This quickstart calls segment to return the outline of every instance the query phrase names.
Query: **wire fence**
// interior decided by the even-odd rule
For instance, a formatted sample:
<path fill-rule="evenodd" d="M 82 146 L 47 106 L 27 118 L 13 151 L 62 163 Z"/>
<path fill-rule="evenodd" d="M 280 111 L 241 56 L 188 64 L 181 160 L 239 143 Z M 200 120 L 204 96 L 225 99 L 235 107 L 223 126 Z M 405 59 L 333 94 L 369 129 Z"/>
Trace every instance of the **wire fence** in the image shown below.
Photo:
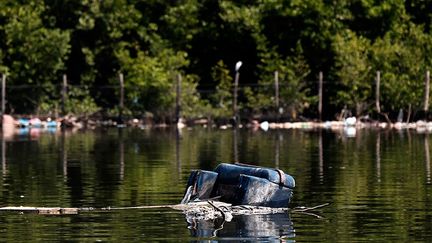
<path fill-rule="evenodd" d="M 120 111 L 123 109 L 125 92 L 127 96 L 128 89 L 125 90 L 123 80 L 117 84 L 90 85 L 69 83 L 65 74 L 63 77 L 63 82 L 55 84 L 7 84 L 5 75 L 2 76 L 1 105 L 1 111 L 3 115 L 7 107 L 13 107 L 23 102 L 32 102 L 20 100 L 29 95 L 28 101 L 35 94 L 42 93 L 50 98 L 58 101 L 64 104 L 70 95 L 74 95 L 73 91 L 81 94 L 93 96 L 98 99 L 105 99 L 105 104 L 112 107 L 119 106 Z M 278 100 L 285 97 L 280 97 L 284 89 L 301 89 L 305 88 L 309 89 L 308 95 L 313 96 L 318 98 L 317 111 L 319 117 L 321 118 L 323 99 L 323 90 L 330 91 L 336 93 L 338 89 L 347 84 L 339 80 L 325 80 L 321 71 L 316 80 L 306 79 L 294 84 L 287 81 L 279 82 L 277 76 L 277 72 L 275 72 L 275 80 L 269 80 L 265 83 L 239 83 L 236 88 L 233 82 L 230 92 L 238 91 L 241 95 L 246 89 L 250 89 L 257 93 L 264 92 Z M 370 87 L 375 90 L 376 94 L 370 99 L 374 99 L 377 111 L 380 112 L 380 89 L 380 71 L 375 78 L 370 84 Z M 196 91 L 200 96 L 208 98 L 210 95 L 215 93 L 216 85 L 200 84 Z M 429 71 L 427 71 L 424 81 L 424 98 L 423 107 L 425 111 L 428 110 L 429 98 Z M 173 90 L 181 84 L 173 82 Z M 178 98 L 176 99 L 176 107 L 180 106 Z M 139 87 L 134 87 L 134 92 L 139 91 Z M 120 74 L 119 79 L 124 77 Z M 275 109 L 278 105 L 276 101 Z M 237 97 L 237 94 L 232 95 Z"/>

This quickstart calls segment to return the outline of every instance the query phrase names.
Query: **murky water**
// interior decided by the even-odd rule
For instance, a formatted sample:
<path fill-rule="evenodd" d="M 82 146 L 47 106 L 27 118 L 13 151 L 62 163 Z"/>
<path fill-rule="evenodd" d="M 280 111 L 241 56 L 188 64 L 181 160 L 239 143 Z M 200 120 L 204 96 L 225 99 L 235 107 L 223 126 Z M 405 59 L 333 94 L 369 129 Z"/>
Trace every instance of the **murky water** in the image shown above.
<path fill-rule="evenodd" d="M 295 241 L 304 242 L 325 241 L 329 242 L 372 241 L 432 241 L 432 187 L 430 153 L 432 142 L 432 136 L 409 131 L 400 132 L 360 130 L 353 138 L 337 132 L 323 131 L 272 131 L 268 132 L 245 130 L 210 130 L 195 128 L 191 130 L 183 129 L 180 135 L 172 130 L 108 129 L 62 133 L 58 131 L 46 132 L 22 130 L 3 138 L 0 192 L 0 206 L 87 207 L 118 207 L 175 204 L 181 200 L 186 182 L 191 169 L 212 169 L 220 162 L 236 161 L 271 167 L 278 167 L 295 177 L 297 183 L 292 206 L 313 206 L 325 203 L 331 204 L 310 214 L 294 213 L 270 215 L 235 216 L 231 222 L 193 220 L 188 222 L 180 211 L 169 209 L 144 209 L 83 212 L 77 215 L 54 216 L 8 212 L 0 212 L 0 239 L 7 241 L 178 241 L 222 240 L 233 241 Z"/>

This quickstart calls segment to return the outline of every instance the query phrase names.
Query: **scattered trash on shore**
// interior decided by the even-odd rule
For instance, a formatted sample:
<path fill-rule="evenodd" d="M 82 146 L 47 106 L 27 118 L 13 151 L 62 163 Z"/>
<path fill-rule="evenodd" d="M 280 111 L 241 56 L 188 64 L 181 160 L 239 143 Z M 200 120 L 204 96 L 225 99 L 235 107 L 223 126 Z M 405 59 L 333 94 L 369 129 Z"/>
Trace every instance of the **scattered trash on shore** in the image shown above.
<path fill-rule="evenodd" d="M 169 124 L 165 123 L 155 123 L 136 118 L 130 119 L 120 123 L 115 120 L 102 120 L 84 119 L 74 116 L 67 116 L 55 119 L 48 117 L 44 118 L 32 117 L 21 117 L 15 118 L 10 115 L 4 114 L 2 122 L 3 132 L 5 129 L 24 128 L 56 129 L 61 127 L 79 129 L 93 129 L 97 127 L 116 127 L 120 128 L 129 127 L 138 127 L 142 129 L 159 128 L 168 128 L 172 127 L 177 129 L 181 129 L 193 127 L 200 127 L 218 129 L 224 130 L 234 128 L 231 123 L 219 124 L 213 123 L 206 119 L 202 119 L 190 121 L 183 119 L 176 123 Z M 341 131 L 349 137 L 354 137 L 357 131 L 363 129 L 398 130 L 414 130 L 419 133 L 427 133 L 432 132 L 432 121 L 425 121 L 421 120 L 414 122 L 394 122 L 394 123 L 375 121 L 363 121 L 354 117 L 349 117 L 340 121 L 325 121 L 321 122 L 315 121 L 285 122 L 274 122 L 253 120 L 244 124 L 238 124 L 237 128 L 247 128 L 255 131 L 259 130 L 266 131 L 278 129 L 299 130 L 316 130 L 320 129 L 337 131 Z"/>

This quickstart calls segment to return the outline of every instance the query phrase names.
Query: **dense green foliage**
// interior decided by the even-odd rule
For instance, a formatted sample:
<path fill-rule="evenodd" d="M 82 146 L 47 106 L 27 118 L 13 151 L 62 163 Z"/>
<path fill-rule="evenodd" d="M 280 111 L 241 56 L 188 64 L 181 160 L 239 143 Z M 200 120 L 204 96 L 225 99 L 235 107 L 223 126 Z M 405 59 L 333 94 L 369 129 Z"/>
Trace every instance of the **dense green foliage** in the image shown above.
<path fill-rule="evenodd" d="M 239 107 L 242 114 L 265 114 L 278 112 L 275 102 L 274 72 L 278 70 L 280 87 L 279 98 L 282 116 L 295 119 L 301 114 L 311 118 L 317 117 L 317 78 L 319 70 L 324 72 L 324 118 L 331 118 L 345 106 L 358 116 L 374 112 L 376 71 L 381 71 L 381 110 L 389 114 L 410 107 L 415 111 L 421 110 L 423 106 L 425 72 L 430 68 L 432 50 L 431 17 L 432 1 L 413 1 L 391 0 L 378 1 L 268 0 L 257 1 L 193 0 L 167 1 L 143 0 L 63 0 L 25 1 L 3 0 L 0 4 L 0 72 L 8 74 L 8 111 L 14 113 L 47 112 L 60 108 L 62 75 L 67 74 L 72 94 L 65 107 L 67 112 L 89 114 L 99 111 L 105 114 L 116 114 L 119 100 L 118 75 L 123 72 L 125 79 L 125 114 L 140 116 L 147 114 L 166 118 L 173 117 L 175 106 L 176 76 L 182 74 L 182 112 L 185 117 L 230 117 L 232 110 L 232 87 L 235 63 L 240 60 L 244 63 L 240 71 Z"/>

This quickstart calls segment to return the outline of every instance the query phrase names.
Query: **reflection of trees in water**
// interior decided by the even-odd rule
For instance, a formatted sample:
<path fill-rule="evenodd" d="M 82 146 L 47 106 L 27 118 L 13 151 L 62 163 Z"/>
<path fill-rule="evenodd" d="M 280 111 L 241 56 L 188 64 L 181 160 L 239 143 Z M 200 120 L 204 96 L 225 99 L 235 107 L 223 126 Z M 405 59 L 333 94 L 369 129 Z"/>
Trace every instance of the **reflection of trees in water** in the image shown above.
<path fill-rule="evenodd" d="M 175 152 L 175 159 L 177 167 L 177 171 L 180 176 L 181 172 L 181 158 L 180 153 L 181 155 L 181 147 L 180 149 L 181 142 L 180 144 L 181 136 L 181 129 L 177 128 L 176 127 L 175 136 Z"/>
<path fill-rule="evenodd" d="M 381 133 L 379 132 L 377 134 L 375 150 L 376 148 L 376 171 L 377 181 L 380 182 L 381 182 Z"/>
<path fill-rule="evenodd" d="M 424 139 L 425 154 L 425 158 L 426 176 L 426 182 L 427 184 L 431 184 L 431 171 L 430 158 L 429 141 L 428 136 L 426 133 Z"/>
<path fill-rule="evenodd" d="M 122 181 L 123 181 L 124 177 L 124 142 L 122 129 L 121 128 L 118 130 L 119 136 L 119 172 L 119 180 Z"/>
<path fill-rule="evenodd" d="M 6 164 L 7 166 L 6 159 L 6 142 L 4 138 L 3 137 L 1 145 L 2 147 L 2 174 L 4 178 L 6 175 Z"/>
<path fill-rule="evenodd" d="M 188 229 L 190 230 L 191 236 L 207 238 L 211 237 L 224 238 L 234 238 L 237 240 L 253 240 L 260 239 L 265 240 L 270 238 L 274 238 L 278 239 L 283 238 L 295 238 L 295 233 L 294 228 L 289 214 L 283 213 L 277 214 L 255 215 L 241 215 L 233 217 L 232 221 L 226 222 L 219 218 L 214 220 L 194 219 L 187 219 Z"/>
<path fill-rule="evenodd" d="M 324 166 L 323 149 L 323 140 L 322 131 L 319 131 L 318 144 L 318 149 L 319 169 L 319 173 L 320 183 L 322 184 L 324 180 Z"/>
<path fill-rule="evenodd" d="M 236 126 L 233 130 L 233 162 L 237 163 L 238 162 L 239 162 L 238 144 L 238 127 Z"/>

